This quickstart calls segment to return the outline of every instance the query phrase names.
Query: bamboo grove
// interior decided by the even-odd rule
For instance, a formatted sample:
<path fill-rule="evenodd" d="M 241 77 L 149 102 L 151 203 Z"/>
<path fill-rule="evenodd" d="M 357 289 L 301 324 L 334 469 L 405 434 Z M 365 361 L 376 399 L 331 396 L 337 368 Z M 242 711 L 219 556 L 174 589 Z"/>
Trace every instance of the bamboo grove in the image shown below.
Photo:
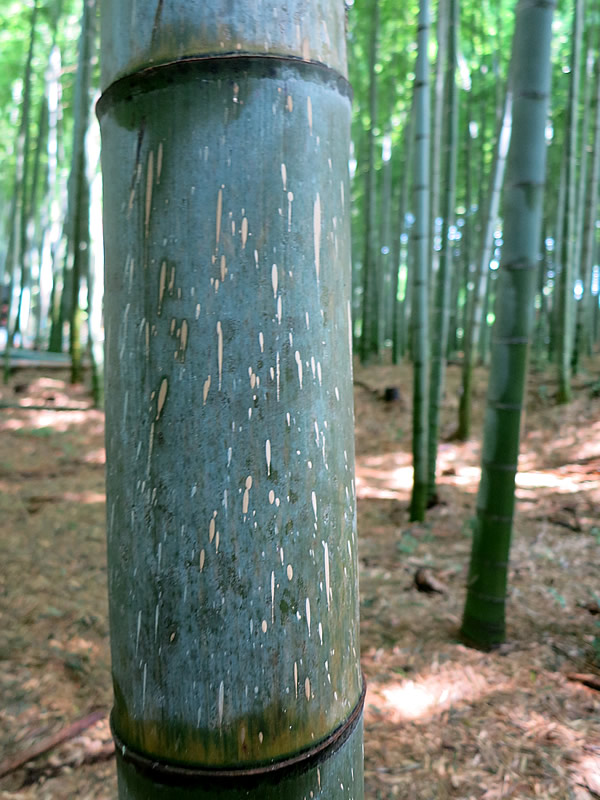
<path fill-rule="evenodd" d="M 173 23 L 189 32 L 183 55 L 161 27 L 166 10 L 93 0 L 13 0 L 0 8 L 0 331 L 6 376 L 14 349 L 69 353 L 72 381 L 80 381 L 89 362 L 95 402 L 103 406 L 103 343 L 106 318 L 108 347 L 109 480 L 116 510 L 109 522 L 115 561 L 135 503 L 119 488 L 123 469 L 149 494 L 148 506 L 158 520 L 147 471 L 156 476 L 170 502 L 179 501 L 182 528 L 195 526 L 197 502 L 209 513 L 209 493 L 227 491 L 216 471 L 193 504 L 178 482 L 177 465 L 184 443 L 166 459 L 167 480 L 156 465 L 162 412 L 183 420 L 191 394 L 171 392 L 173 381 L 184 381 L 186 359 L 206 356 L 189 337 L 191 318 L 207 320 L 203 336 L 217 347 L 213 373 L 191 372 L 202 401 L 189 425 L 194 437 L 215 442 L 214 464 L 221 458 L 211 424 L 201 420 L 202 408 L 215 402 L 227 379 L 235 389 L 241 379 L 222 359 L 225 346 L 250 358 L 252 401 L 258 409 L 262 365 L 269 360 L 262 386 L 273 380 L 297 417 L 297 429 L 322 412 L 316 435 L 325 467 L 287 496 L 301 497 L 298 518 L 328 533 L 315 547 L 325 565 L 318 575 L 298 556 L 303 582 L 314 590 L 313 606 L 331 606 L 329 581 L 338 581 L 352 638 L 348 651 L 340 627 L 328 622 L 318 630 L 338 649 L 339 673 L 351 696 L 330 703 L 319 735 L 324 741 L 355 712 L 356 729 L 340 752 L 344 766 L 330 765 L 332 786 L 343 770 L 356 769 L 355 797 L 359 797 L 360 697 L 364 689 L 357 666 L 355 562 L 349 340 L 362 363 L 412 363 L 414 488 L 409 515 L 420 521 L 437 498 L 436 465 L 446 366 L 458 362 L 463 375 L 455 436 L 470 438 L 472 372 L 479 363 L 490 367 L 482 463 L 463 636 L 481 647 L 495 645 L 505 637 L 505 599 L 524 380 L 530 365 L 556 370 L 558 403 L 569 403 L 573 376 L 600 340 L 598 222 L 600 156 L 600 8 L 598 0 L 482 0 L 375 0 L 290 3 L 307 30 L 303 38 L 280 8 L 280 26 L 260 16 L 230 46 L 239 61 L 216 59 L 222 45 L 206 33 L 210 22 L 185 18 L 185 3 L 173 2 Z M 237 184 L 254 197 L 229 208 L 221 168 L 198 138 L 196 157 L 166 111 L 156 114 L 146 90 L 167 102 L 166 78 L 132 80 L 131 99 L 111 87 L 152 65 L 184 61 L 169 100 L 195 137 L 205 117 L 194 117 L 191 73 L 204 58 L 212 62 L 202 85 L 207 116 L 221 114 L 222 83 L 232 88 L 225 120 L 206 133 L 223 163 L 236 162 Z M 127 703 L 141 703 L 126 634 L 113 638 L 113 657 L 130 697 L 117 695 L 116 729 L 148 756 L 174 761 L 180 718 L 167 736 L 128 716 Z M 252 493 L 276 480 L 274 464 L 305 445 L 292 436 L 291 409 L 286 431 L 248 439 L 245 459 L 231 459 L 246 519 Z M 186 259 L 184 215 L 205 219 L 191 244 L 213 271 L 210 297 L 195 293 L 191 262 L 176 275 L 175 261 Z M 139 271 L 157 284 L 159 317 L 185 287 L 196 299 L 174 326 L 147 327 L 150 292 Z M 195 751 L 227 767 L 240 758 L 240 742 L 214 739 L 210 726 L 191 736 Z M 282 759 L 308 745 L 312 709 L 301 708 L 298 734 L 274 743 L 267 756 Z M 274 321 L 281 327 L 284 312 L 294 314 L 285 343 L 265 341 L 259 303 L 275 302 Z M 264 283 L 258 272 L 221 312 L 214 298 L 240 267 L 269 271 Z M 156 220 L 152 197 L 177 195 L 196 169 L 198 179 L 168 224 Z M 126 564 L 115 570 L 111 601 L 114 631 L 128 615 Z M 296 280 L 279 251 L 316 270 L 316 286 Z M 212 699 L 202 699 L 208 717 L 232 714 L 218 680 Z M 239 711 L 255 735 L 269 709 L 241 703 Z M 270 499 L 263 520 L 269 546 L 277 547 L 281 520 L 272 524 Z M 144 441 L 144 469 L 125 461 L 122 444 L 130 436 L 129 455 Z M 242 114 L 250 115 L 270 147 L 240 130 Z M 126 797 L 142 796 L 137 777 L 122 765 Z M 318 359 L 301 358 L 327 341 L 330 375 Z M 270 216 L 260 236 L 249 229 L 256 208 Z M 248 342 L 224 333 L 226 321 L 247 331 Z M 330 575 L 328 554 L 342 551 L 342 538 L 349 548 Z M 103 125 L 104 190 L 100 171 L 100 136 L 96 109 Z M 161 355 L 175 342 L 174 362 L 165 372 Z M 104 290 L 102 194 L 105 201 L 106 296 Z M 275 567 L 260 578 L 276 594 Z M 243 160 L 262 176 L 253 190 Z M 153 680 L 163 667 L 148 654 L 149 674 Z M 135 426 L 143 408 L 149 415 L 143 435 Z M 232 150 L 218 148 L 237 124 Z M 144 620 L 156 598 L 142 593 Z M 208 557 L 186 540 L 190 559 Z M 244 538 L 245 559 L 261 561 Z M 189 174 L 169 179 L 188 159 Z M 207 524 L 213 534 L 220 519 L 215 510 Z M 239 11 L 252 18 L 251 5 L 239 0 Z M 156 557 L 130 544 L 138 559 Z M 180 256 L 163 255 L 158 238 Z M 96 108 L 101 86 L 112 93 Z M 122 39 L 130 11 L 137 21 Z M 268 266 L 260 262 L 266 247 L 273 252 Z M 301 397 L 303 385 L 315 393 L 310 402 Z M 214 2 L 217 17 L 232 4 Z M 100 14 L 104 33 L 100 77 Z M 259 462 L 268 473 L 252 481 Z M 171 516 L 165 499 L 160 526 Z M 160 143 L 168 140 L 178 148 L 175 155 Z M 126 300 L 135 285 L 138 306 Z M 293 649 L 284 658 L 298 670 Z M 260 761 L 257 739 L 248 751 Z M 340 264 L 339 280 L 326 267 Z M 230 436 L 223 417 L 220 438 Z M 273 107 L 273 127 L 263 120 Z M 139 364 L 125 361 L 139 350 Z M 281 109 L 271 95 L 285 96 Z M 223 403 L 238 403 L 235 391 Z"/>

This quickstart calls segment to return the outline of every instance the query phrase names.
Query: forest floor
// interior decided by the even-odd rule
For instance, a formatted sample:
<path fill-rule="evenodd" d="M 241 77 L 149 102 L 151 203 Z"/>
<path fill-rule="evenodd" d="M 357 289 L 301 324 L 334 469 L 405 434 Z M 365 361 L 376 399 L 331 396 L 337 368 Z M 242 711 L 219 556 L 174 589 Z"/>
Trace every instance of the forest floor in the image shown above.
<path fill-rule="evenodd" d="M 360 551 L 362 662 L 369 685 L 365 709 L 366 800 L 401 798 L 408 800 L 550 798 L 581 800 L 600 797 L 600 400 L 590 388 L 599 375 L 584 371 L 575 380 L 575 398 L 569 406 L 554 405 L 555 376 L 532 372 L 523 431 L 510 577 L 507 644 L 488 654 L 465 647 L 458 639 L 479 471 L 481 422 L 485 399 L 486 373 L 478 371 L 474 395 L 474 436 L 464 444 L 452 440 L 458 405 L 459 367 L 449 367 L 438 466 L 440 503 L 428 512 L 427 524 L 410 523 L 407 512 L 411 482 L 411 379 L 407 367 L 356 368 L 355 389 Z M 111 705 L 105 563 L 103 414 L 91 409 L 84 387 L 69 387 L 64 372 L 22 370 L 0 392 L 0 767 L 10 770 L 0 781 L 0 798 L 114 799 L 116 785 L 107 715 Z M 413 577 L 419 568 L 428 568 L 443 592 L 428 594 L 418 591 Z M 33 759 L 33 749 L 63 732 L 68 740 Z M 400 398 L 389 403 L 381 399 L 385 387 L 400 388 Z M 98 721 L 73 737 L 72 723 Z M 29 752 L 31 761 L 17 769 L 13 764 Z M 28 411 L 10 404 L 37 406 Z"/>

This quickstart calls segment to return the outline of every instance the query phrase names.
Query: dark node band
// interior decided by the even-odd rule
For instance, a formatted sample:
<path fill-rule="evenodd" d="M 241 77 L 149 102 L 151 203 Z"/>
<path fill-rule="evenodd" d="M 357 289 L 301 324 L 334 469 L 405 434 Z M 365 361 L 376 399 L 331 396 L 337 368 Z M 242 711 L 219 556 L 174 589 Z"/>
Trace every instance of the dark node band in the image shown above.
<path fill-rule="evenodd" d="M 232 767 L 224 769 L 214 769 L 204 766 L 187 766 L 163 762 L 140 753 L 128 747 L 120 738 L 115 730 L 111 713 L 111 729 L 118 757 L 146 776 L 152 776 L 153 780 L 167 786 L 230 785 L 236 786 L 259 783 L 266 780 L 275 783 L 291 773 L 305 773 L 322 763 L 336 753 L 348 739 L 361 719 L 366 695 L 366 680 L 363 673 L 362 680 L 362 690 L 357 703 L 346 720 L 327 737 L 312 747 L 301 751 L 287 758 L 251 767 Z"/>
<path fill-rule="evenodd" d="M 232 52 L 228 53 L 191 56 L 142 69 L 137 72 L 119 79 L 112 83 L 102 94 L 96 106 L 97 117 L 101 118 L 114 103 L 131 101 L 135 96 L 174 84 L 176 80 L 199 78 L 223 77 L 223 70 L 227 68 L 234 76 L 245 72 L 248 76 L 277 78 L 287 70 L 292 71 L 306 79 L 330 86 L 342 95 L 352 99 L 352 89 L 348 81 L 341 73 L 319 62 L 306 61 L 299 57 L 277 55 Z"/>

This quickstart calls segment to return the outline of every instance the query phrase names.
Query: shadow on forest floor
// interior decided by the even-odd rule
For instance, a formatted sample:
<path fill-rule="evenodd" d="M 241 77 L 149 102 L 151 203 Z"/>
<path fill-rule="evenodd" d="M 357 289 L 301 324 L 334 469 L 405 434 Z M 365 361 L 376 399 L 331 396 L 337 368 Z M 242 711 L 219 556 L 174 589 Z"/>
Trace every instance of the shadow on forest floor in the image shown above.
<path fill-rule="evenodd" d="M 365 712 L 366 799 L 406 799 L 591 798 L 600 795 L 600 694 L 572 677 L 574 673 L 598 675 L 597 643 L 600 602 L 598 579 L 600 528 L 600 401 L 582 387 L 569 407 L 552 404 L 553 376 L 532 374 L 522 440 L 508 611 L 508 643 L 487 654 L 466 648 L 457 640 L 470 547 L 471 523 L 479 477 L 479 435 L 485 397 L 485 373 L 478 370 L 474 394 L 474 436 L 466 443 L 443 441 L 438 464 L 440 504 L 430 510 L 425 525 L 408 522 L 411 475 L 410 371 L 405 367 L 358 367 L 355 386 L 360 549 L 363 668 L 369 683 Z M 111 702 L 105 580 L 103 415 L 81 407 L 88 402 L 82 387 L 67 387 L 62 371 L 49 378 L 39 372 L 22 371 L 0 393 L 0 402 L 48 406 L 48 410 L 0 409 L 0 563 L 0 761 L 21 753 L 97 708 L 104 712 L 94 726 L 0 780 L 0 798 L 115 798 L 116 788 L 106 713 Z M 459 368 L 449 367 L 441 434 L 449 440 L 457 420 Z M 416 590 L 414 573 L 425 567 L 443 586 L 443 593 L 425 594 Z M 380 397 L 387 386 L 400 387 L 400 399 L 387 404 Z M 53 412 L 53 405 L 77 409 Z"/>

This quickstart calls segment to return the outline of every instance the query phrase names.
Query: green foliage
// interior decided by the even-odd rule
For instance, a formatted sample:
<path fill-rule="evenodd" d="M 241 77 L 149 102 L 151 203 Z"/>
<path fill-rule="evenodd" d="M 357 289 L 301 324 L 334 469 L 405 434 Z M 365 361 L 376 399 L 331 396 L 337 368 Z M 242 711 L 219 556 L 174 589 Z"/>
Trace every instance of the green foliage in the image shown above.
<path fill-rule="evenodd" d="M 54 39 L 61 51 L 62 69 L 61 83 L 63 112 L 59 148 L 62 152 L 61 168 L 66 174 L 70 166 L 73 94 L 81 11 L 81 0 L 39 0 L 39 10 L 36 27 L 36 35 L 32 66 L 32 140 L 35 141 L 39 107 L 45 92 L 45 76 L 50 52 Z M 29 41 L 32 6 L 32 1 L 14 0 L 0 6 L 0 198 L 10 198 L 13 187 L 15 164 L 15 142 L 22 96 L 23 74 Z M 60 4 L 62 7 L 55 26 L 55 16 Z M 6 215 L 7 205 L 5 201 L 1 215 Z M 45 150 L 41 158 L 45 159 Z"/>

